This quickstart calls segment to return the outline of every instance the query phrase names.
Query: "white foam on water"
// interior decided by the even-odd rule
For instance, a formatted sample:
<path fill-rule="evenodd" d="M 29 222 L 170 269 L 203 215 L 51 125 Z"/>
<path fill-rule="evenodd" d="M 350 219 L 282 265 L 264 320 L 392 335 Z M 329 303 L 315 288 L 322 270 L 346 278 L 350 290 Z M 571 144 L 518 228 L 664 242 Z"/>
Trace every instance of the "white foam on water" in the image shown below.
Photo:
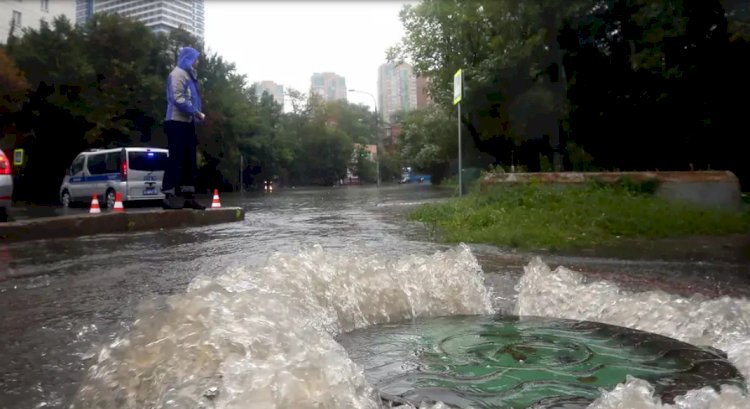
<path fill-rule="evenodd" d="M 129 333 L 99 351 L 97 361 L 90 369 L 73 402 L 71 408 L 198 408 L 379 408 L 380 404 L 361 372 L 334 338 L 343 332 L 376 324 L 401 321 L 417 317 L 492 313 L 491 297 L 484 283 L 481 267 L 466 245 L 428 256 L 408 255 L 395 260 L 386 256 L 357 256 L 354 252 L 328 251 L 316 246 L 294 254 L 276 254 L 270 257 L 266 265 L 259 269 L 242 268 L 231 271 L 215 279 L 197 278 L 190 285 L 187 293 L 168 297 L 163 304 L 150 303 L 143 306 Z"/>
<path fill-rule="evenodd" d="M 357 251 L 326 250 L 317 245 L 294 254 L 283 253 L 273 254 L 262 268 L 238 268 L 216 278 L 199 277 L 191 283 L 186 293 L 142 305 L 129 333 L 97 351 L 96 363 L 91 367 L 70 408 L 331 408 L 374 409 L 382 407 L 360 368 L 349 359 L 345 350 L 336 341 L 336 335 L 359 328 L 418 317 L 493 313 L 490 293 L 485 286 L 483 271 L 467 246 L 462 246 L 429 255 L 407 255 L 397 258 L 381 255 L 359 255 Z M 750 301 L 727 297 L 711 300 L 698 296 L 684 298 L 658 291 L 628 292 L 607 281 L 587 283 L 583 275 L 562 267 L 552 271 L 538 257 L 528 264 L 518 286 L 517 313 L 603 322 L 661 334 L 697 345 L 708 345 L 724 350 L 746 378 L 750 378 Z M 718 392 L 708 388 L 689 392 L 668 406 L 653 396 L 652 386 L 643 380 L 631 378 L 611 391 L 605 391 L 589 408 L 595 409 L 750 409 L 750 398 L 737 388 L 727 387 Z M 420 405 L 420 409 L 446 409 L 446 405 Z"/>
<path fill-rule="evenodd" d="M 684 298 L 659 291 L 633 292 L 623 291 L 614 283 L 602 281 L 588 283 L 583 275 L 560 266 L 553 271 L 537 257 L 528 264 L 518 286 L 517 314 L 532 315 L 594 321 L 633 328 L 667 336 L 696 345 L 708 345 L 727 352 L 729 360 L 740 370 L 746 379 L 750 379 L 750 303 L 747 299 L 724 297 L 716 299 L 707 299 L 697 295 L 690 298 Z M 726 386 L 718 393 L 711 388 L 696 390 L 676 399 L 674 404 L 663 404 L 659 398 L 653 396 L 653 388 L 648 382 L 630 377 L 625 383 L 618 385 L 613 391 L 603 391 L 602 396 L 590 405 L 592 409 L 750 409 L 750 397 L 736 387 Z"/>

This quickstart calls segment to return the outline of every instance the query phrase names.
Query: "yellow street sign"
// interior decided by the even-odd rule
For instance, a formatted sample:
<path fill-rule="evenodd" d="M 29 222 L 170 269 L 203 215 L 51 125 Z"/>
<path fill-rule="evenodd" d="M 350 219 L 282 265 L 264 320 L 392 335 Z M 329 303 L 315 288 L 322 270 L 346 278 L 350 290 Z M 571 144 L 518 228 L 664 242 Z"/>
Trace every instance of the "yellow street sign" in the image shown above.
<path fill-rule="evenodd" d="M 14 152 L 14 164 L 15 166 L 19 166 L 23 165 L 24 155 L 24 150 L 22 149 L 15 149 Z"/>
<path fill-rule="evenodd" d="M 462 75 L 462 71 L 460 68 L 454 75 L 454 89 L 453 104 L 455 105 L 461 102 L 462 98 L 462 84 L 463 80 Z"/>

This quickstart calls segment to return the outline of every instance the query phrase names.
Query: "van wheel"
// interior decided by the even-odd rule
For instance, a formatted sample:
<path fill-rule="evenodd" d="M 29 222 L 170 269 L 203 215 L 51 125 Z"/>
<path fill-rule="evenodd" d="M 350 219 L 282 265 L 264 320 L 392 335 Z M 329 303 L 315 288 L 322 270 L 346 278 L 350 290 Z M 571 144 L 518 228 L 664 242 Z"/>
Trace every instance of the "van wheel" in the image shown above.
<path fill-rule="evenodd" d="M 113 209 L 115 204 L 116 197 L 115 192 L 113 189 L 108 189 L 105 194 L 104 206 L 109 209 Z"/>
<path fill-rule="evenodd" d="M 0 223 L 4 223 L 9 221 L 9 218 L 7 210 L 5 207 L 0 207 Z"/>
<path fill-rule="evenodd" d="M 61 201 L 63 208 L 67 208 L 71 207 L 72 201 L 71 195 L 70 195 L 69 191 L 65 190 L 64 190 L 61 196 Z"/>

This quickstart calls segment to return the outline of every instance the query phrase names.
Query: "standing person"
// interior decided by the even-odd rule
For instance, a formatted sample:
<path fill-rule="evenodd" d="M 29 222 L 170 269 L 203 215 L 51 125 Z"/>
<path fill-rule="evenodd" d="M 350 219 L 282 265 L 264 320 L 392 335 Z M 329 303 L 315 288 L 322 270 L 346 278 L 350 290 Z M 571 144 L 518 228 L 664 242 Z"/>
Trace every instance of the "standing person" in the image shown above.
<path fill-rule="evenodd" d="M 167 209 L 180 209 L 184 207 L 194 209 L 202 210 L 206 208 L 195 200 L 195 183 L 197 171 L 197 145 L 196 124 L 202 122 L 206 116 L 201 112 L 202 106 L 198 88 L 197 74 L 196 70 L 200 53 L 191 47 L 184 47 L 180 51 L 176 67 L 172 70 L 167 79 L 166 93 L 168 102 L 165 120 L 165 131 L 168 141 L 169 158 L 163 181 L 162 190 L 165 195 L 163 207 Z"/>

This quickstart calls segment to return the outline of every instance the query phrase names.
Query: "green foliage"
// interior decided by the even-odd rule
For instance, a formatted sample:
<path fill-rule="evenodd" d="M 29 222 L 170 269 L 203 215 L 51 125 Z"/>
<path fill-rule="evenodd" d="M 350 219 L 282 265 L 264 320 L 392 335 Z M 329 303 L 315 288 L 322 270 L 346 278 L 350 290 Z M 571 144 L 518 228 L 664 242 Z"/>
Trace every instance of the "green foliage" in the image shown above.
<path fill-rule="evenodd" d="M 5 52 L 4 48 L 0 47 L 0 149 L 14 146 L 16 141 L 15 129 L 15 123 L 19 118 L 19 114 L 28 95 L 28 84 L 25 76 L 23 72 L 19 70 L 12 58 Z"/>
<path fill-rule="evenodd" d="M 563 116 L 562 105 L 565 95 L 558 82 L 547 77 L 559 77 L 558 73 L 550 73 L 550 67 L 555 63 L 559 68 L 561 57 L 555 35 L 556 29 L 590 3 L 589 1 L 541 1 L 521 2 L 510 0 L 480 0 L 462 1 L 425 0 L 416 5 L 403 7 L 401 18 L 407 33 L 403 42 L 390 50 L 389 57 L 394 60 L 410 59 L 418 72 L 432 78 L 429 91 L 432 98 L 448 110 L 452 109 L 452 78 L 457 69 L 464 69 L 465 86 L 462 119 L 478 147 L 493 154 L 503 147 L 496 140 L 507 140 L 513 143 L 557 133 L 558 122 Z"/>
<path fill-rule="evenodd" d="M 553 168 L 551 163 L 549 159 L 546 155 L 541 154 L 539 155 L 540 171 L 543 172 L 552 172 Z"/>
<path fill-rule="evenodd" d="M 382 181 L 397 181 L 401 179 L 402 171 L 402 161 L 396 149 L 392 151 L 385 149 L 380 157 L 380 172 Z"/>
<path fill-rule="evenodd" d="M 392 61 L 409 60 L 417 72 L 430 78 L 430 97 L 449 112 L 456 112 L 452 102 L 453 75 L 460 67 L 464 72 L 464 96 L 461 106 L 465 133 L 479 150 L 493 155 L 498 162 L 519 164 L 535 172 L 548 165 L 539 156 L 547 157 L 554 170 L 561 166 L 557 153 L 569 155 L 563 162 L 568 170 L 592 171 L 594 157 L 598 167 L 646 170 L 728 169 L 739 175 L 744 187 L 750 180 L 750 163 L 744 159 L 741 141 L 733 130 L 744 127 L 744 109 L 727 96 L 727 92 L 740 95 L 750 91 L 750 79 L 743 70 L 750 60 L 750 6 L 739 0 L 672 1 L 662 0 L 529 0 L 425 0 L 402 8 L 401 19 L 406 33 L 403 40 L 388 52 Z"/>
<path fill-rule="evenodd" d="M 234 65 L 225 61 L 222 57 L 212 54 L 203 58 L 199 70 L 199 78 L 203 85 L 202 96 L 204 103 L 204 112 L 207 117 L 205 123 L 198 127 L 199 148 L 203 153 L 207 163 L 202 169 L 203 184 L 209 186 L 237 186 L 239 179 L 240 149 L 240 141 L 251 133 L 257 122 L 252 114 L 257 102 L 251 98 L 244 76 L 237 74 Z"/>
<path fill-rule="evenodd" d="M 572 170 L 580 172 L 596 170 L 593 166 L 593 156 L 586 152 L 582 146 L 580 146 L 574 142 L 570 142 L 567 146 L 568 156 L 572 166 Z"/>
<path fill-rule="evenodd" d="M 29 197 L 33 199 L 54 199 L 65 170 L 77 153 L 88 147 L 104 147 L 143 143 L 150 138 L 158 126 L 157 119 L 164 115 L 163 88 L 169 62 L 163 52 L 166 42 L 163 37 L 155 36 L 141 24 L 114 16 L 102 15 L 94 18 L 86 25 L 74 26 L 64 17 L 57 17 L 50 24 L 43 22 L 38 30 L 26 29 L 23 36 L 9 41 L 7 50 L 21 71 L 25 73 L 29 86 L 29 95 L 22 109 L 13 120 L 14 148 L 24 148 L 28 154 L 28 162 L 15 190 L 17 197 Z"/>
<path fill-rule="evenodd" d="M 619 238 L 655 238 L 688 235 L 713 235 L 745 232 L 750 226 L 750 214 L 708 210 L 682 203 L 670 202 L 652 195 L 644 195 L 626 181 L 619 186 L 602 187 L 590 186 L 577 186 L 571 187 L 539 185 L 503 186 L 493 187 L 483 194 L 475 193 L 443 203 L 422 206 L 411 214 L 411 218 L 438 227 L 445 241 L 488 243 L 507 247 L 561 249 L 603 244 Z"/>
<path fill-rule="evenodd" d="M 409 158 L 405 166 L 411 166 L 416 172 L 431 172 L 436 166 L 444 166 L 457 156 L 457 143 L 455 123 L 440 106 L 429 106 L 429 107 L 416 110 L 405 113 L 401 122 L 402 132 L 398 141 L 398 147 L 402 158 Z"/>
<path fill-rule="evenodd" d="M 25 98 L 28 86 L 25 76 L 18 68 L 13 60 L 7 54 L 3 48 L 0 48 L 0 115 L 0 119 L 4 119 L 6 115 L 19 111 L 22 106 L 22 102 Z M 4 124 L 0 122 L 0 127 Z"/>
<path fill-rule="evenodd" d="M 352 142 L 373 143 L 376 133 L 375 114 L 365 106 L 339 102 L 325 103 L 314 95 L 308 96 L 289 89 L 292 111 L 284 114 L 283 107 L 266 94 L 259 97 L 233 64 L 214 53 L 205 54 L 201 41 L 184 31 L 174 30 L 167 36 L 153 33 L 141 23 L 115 15 L 95 15 L 86 25 L 74 26 L 62 16 L 48 24 L 43 22 L 39 30 L 26 29 L 21 37 L 13 35 L 0 57 L 5 63 L 0 71 L 0 83 L 6 92 L 0 110 L 9 111 L 2 116 L 3 148 L 25 148 L 29 159 L 22 178 L 16 186 L 17 197 L 34 200 L 54 200 L 61 180 L 73 157 L 83 149 L 134 145 L 167 146 L 162 127 L 165 105 L 164 88 L 167 75 L 174 66 L 181 47 L 190 45 L 202 52 L 198 73 L 206 121 L 198 127 L 199 185 L 208 190 L 219 187 L 224 190 L 239 187 L 240 173 L 246 186 L 260 186 L 264 180 L 295 184 L 331 184 L 345 176 L 352 155 Z"/>
<path fill-rule="evenodd" d="M 364 105 L 356 105 L 343 101 L 334 101 L 324 104 L 324 114 L 328 122 L 334 125 L 339 129 L 351 137 L 353 142 L 363 144 L 374 144 L 376 132 L 376 118 L 374 112 L 370 111 L 368 107 Z"/>
<path fill-rule="evenodd" d="M 340 130 L 317 126 L 313 124 L 305 131 L 309 133 L 301 145 L 302 151 L 309 153 L 301 167 L 306 173 L 306 179 L 311 183 L 330 186 L 346 176 L 346 165 L 349 161 L 353 148 L 351 139 Z"/>
<path fill-rule="evenodd" d="M 457 172 L 458 143 L 456 117 L 439 105 L 431 105 L 424 108 L 413 110 L 401 114 L 401 133 L 397 142 L 397 149 L 403 166 L 410 166 L 415 172 L 431 174 L 433 184 L 441 184 L 444 178 L 449 178 Z M 492 163 L 492 159 L 478 151 L 468 138 L 462 137 L 463 168 L 476 167 L 483 168 Z"/>
<path fill-rule="evenodd" d="M 292 159 L 280 172 L 284 177 L 284 183 L 298 185 L 312 184 L 329 186 L 346 177 L 348 167 L 357 165 L 351 163 L 354 152 L 353 140 L 367 143 L 374 135 L 374 120 L 371 126 L 369 120 L 374 118 L 373 114 L 368 112 L 365 107 L 342 102 L 325 102 L 314 94 L 307 96 L 294 90 L 289 94 L 293 97 L 292 112 L 283 116 L 280 125 L 280 142 L 290 150 Z"/>
<path fill-rule="evenodd" d="M 629 177 L 625 176 L 617 179 L 616 183 L 610 183 L 597 180 L 590 184 L 593 187 L 599 189 L 611 191 L 619 191 L 634 195 L 654 195 L 659 187 L 659 182 L 654 179 L 649 179 L 641 181 L 637 181 Z"/>
<path fill-rule="evenodd" d="M 355 165 L 356 170 L 355 174 L 358 176 L 361 181 L 369 183 L 377 182 L 377 164 L 369 158 L 369 155 L 362 155 L 367 152 L 361 152 L 361 154 L 357 156 L 356 167 Z"/>

